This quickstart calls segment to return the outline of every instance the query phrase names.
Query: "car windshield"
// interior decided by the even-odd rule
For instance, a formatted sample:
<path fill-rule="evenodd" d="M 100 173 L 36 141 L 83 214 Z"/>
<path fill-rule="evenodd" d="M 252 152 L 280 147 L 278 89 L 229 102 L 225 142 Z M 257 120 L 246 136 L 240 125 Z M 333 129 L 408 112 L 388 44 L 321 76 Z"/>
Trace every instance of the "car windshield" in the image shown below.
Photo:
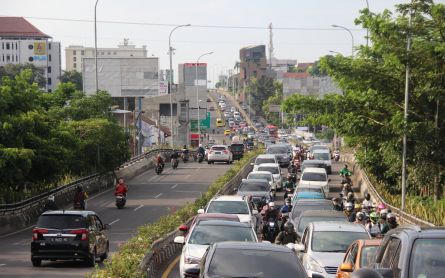
<path fill-rule="evenodd" d="M 269 191 L 270 189 L 271 188 L 267 185 L 269 184 L 261 183 L 243 182 L 239 187 L 239 191 Z"/>
<path fill-rule="evenodd" d="M 258 158 L 257 160 L 256 158 L 255 164 L 258 165 L 268 163 L 276 163 L 275 159 L 271 158 Z"/>
<path fill-rule="evenodd" d="M 305 172 L 302 177 L 301 180 L 304 181 L 327 181 L 327 177 L 326 174 L 322 173 L 319 173 Z"/>
<path fill-rule="evenodd" d="M 323 153 L 315 152 L 313 153 L 314 159 L 319 160 L 330 160 L 330 156 L 329 153 Z"/>
<path fill-rule="evenodd" d="M 249 211 L 246 202 L 242 201 L 212 201 L 207 209 L 207 213 L 218 213 L 237 214 L 249 214 Z"/>
<path fill-rule="evenodd" d="M 223 226 L 224 225 L 199 225 L 194 228 L 188 242 L 190 244 L 209 245 L 216 242 L 228 241 L 232 241 L 255 242 L 256 240 L 254 234 L 251 228 L 249 227 Z"/>
<path fill-rule="evenodd" d="M 266 251 L 261 250 L 231 249 L 222 248 L 216 250 L 209 265 L 208 270 L 209 277 L 256 277 L 260 278 L 269 277 L 292 278 L 300 278 L 307 277 L 305 272 L 300 263 L 297 263 L 297 257 L 292 253 L 288 252 Z"/>
<path fill-rule="evenodd" d="M 265 171 L 269 172 L 273 174 L 279 174 L 279 171 L 277 167 L 268 167 L 262 166 L 264 167 L 258 167 L 258 171 Z"/>
<path fill-rule="evenodd" d="M 213 146 L 211 149 L 215 151 L 221 151 L 225 150 L 225 147 L 221 147 Z"/>
<path fill-rule="evenodd" d="M 315 252 L 328 252 L 345 253 L 351 243 L 359 239 L 369 239 L 369 235 L 365 232 L 331 231 L 317 231 L 313 233 L 312 244 L 312 250 Z"/>
<path fill-rule="evenodd" d="M 297 193 L 300 192 L 315 192 L 324 194 L 323 193 L 323 189 L 322 191 L 321 187 L 299 187 L 301 186 L 297 187 L 296 191 Z"/>
<path fill-rule="evenodd" d="M 347 221 L 347 218 L 345 217 L 339 217 L 319 216 L 309 216 L 307 217 L 301 217 L 299 220 L 297 231 L 301 233 L 303 232 L 305 228 L 308 224 L 313 222 L 328 221 Z"/>
<path fill-rule="evenodd" d="M 267 174 L 249 174 L 248 179 L 260 179 L 270 181 L 272 180 L 272 176 Z"/>
<path fill-rule="evenodd" d="M 86 221 L 84 217 L 79 215 L 72 215 L 63 214 L 59 215 L 43 215 L 39 217 L 36 227 L 50 229 L 71 229 L 86 228 Z"/>
<path fill-rule="evenodd" d="M 437 278 L 444 277 L 445 269 L 445 239 L 435 238 L 437 239 L 419 239 L 415 240 L 412 248 L 412 252 L 409 267 L 409 278 L 417 278 L 421 277 L 430 278 Z"/>
<path fill-rule="evenodd" d="M 373 263 L 375 263 L 376 255 L 378 248 L 378 246 L 366 246 L 362 248 L 362 253 L 360 257 L 360 267 L 363 268 L 368 266 Z"/>
<path fill-rule="evenodd" d="M 309 204 L 304 204 L 304 205 L 296 203 L 293 207 L 292 212 L 292 218 L 296 220 L 298 219 L 302 212 L 309 210 L 333 210 L 333 208 L 332 204 L 330 204 L 314 202 L 315 203 Z"/>
<path fill-rule="evenodd" d="M 266 153 L 271 154 L 286 154 L 287 152 L 287 148 L 269 148 L 266 152 Z"/>

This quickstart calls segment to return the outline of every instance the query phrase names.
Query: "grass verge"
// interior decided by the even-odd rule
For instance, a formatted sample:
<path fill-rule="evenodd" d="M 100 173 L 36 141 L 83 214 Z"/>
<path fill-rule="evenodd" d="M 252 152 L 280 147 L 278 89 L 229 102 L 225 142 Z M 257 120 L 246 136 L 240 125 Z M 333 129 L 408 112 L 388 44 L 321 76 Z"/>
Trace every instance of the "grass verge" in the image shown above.
<path fill-rule="evenodd" d="M 145 255 L 150 249 L 153 242 L 174 230 L 192 216 L 195 215 L 197 210 L 203 206 L 229 181 L 254 157 L 263 152 L 261 149 L 246 153 L 242 159 L 238 161 L 223 175 L 213 182 L 205 193 L 193 203 L 188 203 L 173 214 L 167 215 L 162 217 L 156 222 L 139 227 L 136 235 L 123 244 L 117 252 L 109 259 L 105 261 L 103 268 L 96 267 L 93 273 L 87 275 L 87 277 L 94 278 L 105 278 L 118 277 L 123 278 L 146 277 L 146 274 L 139 271 L 138 267 Z"/>

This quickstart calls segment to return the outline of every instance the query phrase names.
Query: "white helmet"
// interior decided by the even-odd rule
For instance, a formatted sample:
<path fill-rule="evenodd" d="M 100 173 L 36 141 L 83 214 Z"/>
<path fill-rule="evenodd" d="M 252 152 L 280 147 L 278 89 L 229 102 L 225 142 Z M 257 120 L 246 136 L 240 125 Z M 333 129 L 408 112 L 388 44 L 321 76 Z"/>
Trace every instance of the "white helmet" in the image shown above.
<path fill-rule="evenodd" d="M 50 195 L 49 197 L 48 195 L 48 201 L 50 201 L 54 202 L 55 198 L 54 195 Z"/>
<path fill-rule="evenodd" d="M 201 144 L 199 144 L 200 149 L 203 145 Z"/>
<path fill-rule="evenodd" d="M 274 202 L 269 202 L 268 206 L 269 204 L 269 207 L 274 207 L 275 206 Z"/>
<path fill-rule="evenodd" d="M 352 202 L 348 202 L 345 204 L 345 208 L 348 210 L 352 210 L 354 206 Z"/>

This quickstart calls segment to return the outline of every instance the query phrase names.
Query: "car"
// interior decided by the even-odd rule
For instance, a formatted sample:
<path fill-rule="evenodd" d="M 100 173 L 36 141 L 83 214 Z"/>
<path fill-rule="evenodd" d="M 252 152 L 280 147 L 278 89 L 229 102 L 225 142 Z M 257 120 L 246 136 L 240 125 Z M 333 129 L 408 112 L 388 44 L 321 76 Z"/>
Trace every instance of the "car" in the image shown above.
<path fill-rule="evenodd" d="M 230 111 L 233 113 L 236 112 L 236 108 L 235 107 L 231 107 Z"/>
<path fill-rule="evenodd" d="M 268 181 L 273 189 L 276 191 L 277 186 L 274 178 L 272 174 L 273 173 L 271 173 L 267 171 L 253 171 L 248 174 L 247 179 L 263 179 Z"/>
<path fill-rule="evenodd" d="M 313 153 L 313 151 L 318 150 L 325 150 L 330 151 L 329 147 L 326 145 L 315 144 L 315 145 L 310 146 L 308 150 L 311 153 Z"/>
<path fill-rule="evenodd" d="M 367 267 L 374 263 L 377 251 L 382 240 L 380 239 L 369 239 L 365 240 L 358 240 L 351 244 L 346 253 L 344 257 L 343 261 L 337 270 L 336 278 L 349 278 L 351 273 L 356 270 Z"/>
<path fill-rule="evenodd" d="M 292 209 L 290 213 L 290 219 L 294 219 L 294 223 L 297 223 L 298 221 L 299 216 L 305 211 L 310 210 L 333 210 L 333 208 L 332 201 L 324 199 L 299 199 L 294 202 L 292 202 Z"/>
<path fill-rule="evenodd" d="M 234 161 L 235 160 L 239 160 L 243 157 L 244 153 L 244 149 L 245 147 L 243 143 L 235 140 L 234 141 L 235 137 L 232 138 L 232 143 L 230 146 L 230 150 L 232 153 Z"/>
<path fill-rule="evenodd" d="M 225 131 L 224 129 L 224 135 L 226 136 L 230 135 L 232 131 L 230 129 L 226 129 Z"/>
<path fill-rule="evenodd" d="M 292 219 L 291 222 L 293 222 L 297 235 L 301 239 L 303 232 L 307 225 L 312 222 L 327 221 L 339 221 L 348 222 L 348 218 L 343 212 L 331 210 L 308 210 L 301 213 L 301 214 L 296 221 Z"/>
<path fill-rule="evenodd" d="M 278 161 L 275 155 L 271 154 L 261 154 L 256 157 L 255 162 L 250 165 L 252 165 L 254 166 L 253 171 L 257 171 L 258 166 L 261 164 L 271 163 L 276 164 L 278 165 Z"/>
<path fill-rule="evenodd" d="M 324 191 L 322 187 L 320 185 L 319 187 L 315 186 L 306 187 L 304 186 L 297 186 L 295 190 L 295 194 L 299 193 L 300 192 L 315 192 L 321 194 L 323 194 L 324 198 L 328 198 L 324 195 Z"/>
<path fill-rule="evenodd" d="M 305 168 L 311 167 L 312 168 L 322 168 L 326 169 L 326 173 L 327 171 L 326 166 L 327 166 L 325 162 L 323 160 L 319 160 L 313 159 L 315 160 L 306 160 L 302 161 L 301 166 L 300 165 L 301 172 L 303 172 Z"/>
<path fill-rule="evenodd" d="M 322 161 L 325 163 L 325 168 L 328 174 L 331 174 L 332 172 L 332 168 L 331 155 L 329 150 L 323 150 L 317 149 L 312 152 L 312 155 L 314 159 Z"/>
<path fill-rule="evenodd" d="M 210 200 L 206 207 L 198 210 L 198 214 L 207 213 L 219 213 L 234 214 L 238 216 L 241 222 L 249 223 L 257 230 L 259 223 L 258 218 L 257 220 L 258 211 L 254 209 L 254 204 L 247 200 L 249 199 L 243 196 L 225 195 L 217 196 Z"/>
<path fill-rule="evenodd" d="M 256 137 L 254 132 L 248 132 L 247 137 L 247 138 L 251 139 L 250 138 L 252 139 Z"/>
<path fill-rule="evenodd" d="M 193 225 L 187 236 L 177 236 L 173 239 L 175 243 L 183 244 L 179 266 L 180 270 L 180 276 L 183 277 L 187 269 L 196 267 L 200 262 L 209 245 L 219 242 L 226 241 L 254 242 L 258 242 L 257 236 L 250 224 L 238 222 L 221 220 L 209 220 Z"/>
<path fill-rule="evenodd" d="M 216 121 L 216 127 L 223 127 L 225 126 L 225 122 L 220 118 L 217 118 Z"/>
<path fill-rule="evenodd" d="M 188 277 L 201 277 L 205 278 L 216 277 L 269 277 L 292 278 L 306 278 L 307 274 L 298 259 L 295 253 L 288 247 L 267 243 L 237 242 L 220 242 L 212 245 L 204 255 L 200 265 L 194 268 L 191 268 L 186 271 Z"/>
<path fill-rule="evenodd" d="M 255 170 L 258 171 L 267 171 L 272 173 L 276 182 L 277 188 L 277 190 L 281 190 L 283 181 L 282 183 L 281 169 L 279 165 L 274 163 L 264 163 L 259 165 L 258 165 Z"/>
<path fill-rule="evenodd" d="M 229 120 L 228 125 L 230 128 L 234 128 L 235 124 L 235 122 L 234 121 L 230 121 Z"/>
<path fill-rule="evenodd" d="M 300 191 L 293 194 L 292 198 L 292 202 L 294 202 L 299 199 L 325 199 L 325 197 L 324 193 L 317 192 L 313 191 Z"/>
<path fill-rule="evenodd" d="M 238 196 L 245 196 L 251 198 L 251 200 L 255 205 L 258 211 L 265 205 L 269 203 L 269 202 L 273 200 L 274 191 L 268 181 L 263 179 L 243 179 L 239 186 L 236 190 Z"/>
<path fill-rule="evenodd" d="M 287 146 L 288 145 L 282 144 L 275 144 L 277 145 L 272 145 L 268 146 L 266 150 L 266 154 L 274 154 L 277 158 L 278 162 L 281 167 L 288 167 L 292 158 L 292 149 Z"/>
<path fill-rule="evenodd" d="M 208 98 L 207 97 L 206 102 L 211 102 L 211 100 L 212 99 Z"/>
<path fill-rule="evenodd" d="M 225 162 L 229 164 L 233 162 L 233 157 L 231 152 L 228 147 L 229 146 L 223 145 L 215 145 L 210 148 L 207 158 L 208 160 L 208 164 L 210 164 L 216 162 Z"/>
<path fill-rule="evenodd" d="M 325 169 L 319 168 L 315 168 L 307 167 L 309 168 L 305 168 L 303 172 L 299 181 L 298 186 L 302 186 L 309 187 L 314 186 L 318 187 L 321 186 L 325 192 L 325 196 L 328 196 L 329 192 L 329 181 L 327 173 Z"/>
<path fill-rule="evenodd" d="M 215 220 L 220 220 L 231 221 L 240 222 L 239 218 L 237 215 L 221 213 L 205 213 L 201 214 L 198 214 L 194 216 L 192 221 L 190 225 L 189 226 L 185 225 L 180 225 L 179 230 L 185 233 L 189 232 L 189 228 L 198 223 L 202 221 Z"/>
<path fill-rule="evenodd" d="M 341 221 L 324 221 L 322 222 L 312 222 L 307 225 L 302 236 L 301 243 L 295 245 L 295 249 L 299 254 L 303 265 L 307 271 L 309 277 L 315 278 L 317 277 L 332 278 L 336 275 L 338 266 L 341 262 L 343 257 L 351 243 L 359 239 L 371 239 L 370 235 L 364 226 L 360 224 Z"/>
<path fill-rule="evenodd" d="M 445 269 L 445 231 L 444 227 L 438 227 L 424 228 L 414 225 L 404 225 L 389 231 L 384 237 L 377 251 L 376 258 L 376 263 L 370 266 L 373 270 L 385 278 L 390 277 L 408 278 L 413 277 L 417 278 L 421 277 L 434 278 L 444 277 Z"/>
<path fill-rule="evenodd" d="M 109 249 L 109 240 L 106 231 L 110 226 L 103 223 L 97 214 L 92 211 L 62 210 L 46 211 L 39 217 L 36 225 L 32 231 L 31 254 L 31 260 L 33 267 L 40 267 L 42 260 L 85 260 L 90 266 L 94 266 L 98 257 L 102 261 L 108 257 Z"/>

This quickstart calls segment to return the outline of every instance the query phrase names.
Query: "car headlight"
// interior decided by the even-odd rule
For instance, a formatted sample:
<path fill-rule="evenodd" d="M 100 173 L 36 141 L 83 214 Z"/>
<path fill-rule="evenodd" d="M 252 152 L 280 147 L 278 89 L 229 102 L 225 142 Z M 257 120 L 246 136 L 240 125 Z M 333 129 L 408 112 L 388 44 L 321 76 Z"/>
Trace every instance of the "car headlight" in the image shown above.
<path fill-rule="evenodd" d="M 184 262 L 187 264 L 199 264 L 201 260 L 201 258 L 199 258 L 191 256 L 185 256 L 184 258 Z"/>
<path fill-rule="evenodd" d="M 319 263 L 310 257 L 309 256 L 309 260 L 307 266 L 307 270 L 320 273 L 323 273 L 323 270 Z"/>

